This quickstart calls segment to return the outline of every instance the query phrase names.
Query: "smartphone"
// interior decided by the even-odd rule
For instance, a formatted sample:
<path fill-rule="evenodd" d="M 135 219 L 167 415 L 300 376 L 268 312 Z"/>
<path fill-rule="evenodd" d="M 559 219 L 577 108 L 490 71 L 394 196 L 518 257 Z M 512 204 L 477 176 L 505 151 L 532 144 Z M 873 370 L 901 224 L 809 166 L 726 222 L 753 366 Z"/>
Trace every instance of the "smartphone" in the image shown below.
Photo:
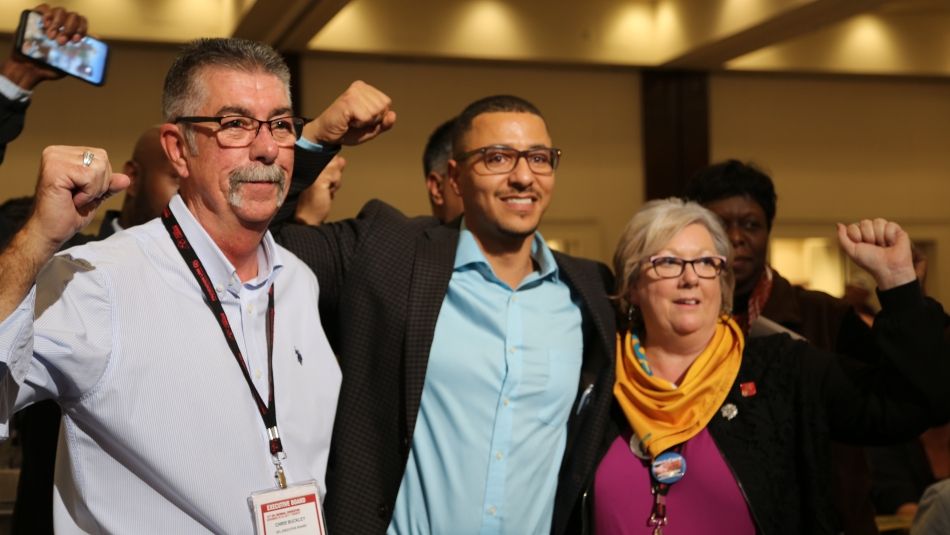
<path fill-rule="evenodd" d="M 92 84 L 100 86 L 104 83 L 109 49 L 107 44 L 88 35 L 78 42 L 71 41 L 61 46 L 57 41 L 46 37 L 42 13 L 27 10 L 22 13 L 15 43 L 16 50 L 32 61 L 65 74 L 70 75 Z"/>

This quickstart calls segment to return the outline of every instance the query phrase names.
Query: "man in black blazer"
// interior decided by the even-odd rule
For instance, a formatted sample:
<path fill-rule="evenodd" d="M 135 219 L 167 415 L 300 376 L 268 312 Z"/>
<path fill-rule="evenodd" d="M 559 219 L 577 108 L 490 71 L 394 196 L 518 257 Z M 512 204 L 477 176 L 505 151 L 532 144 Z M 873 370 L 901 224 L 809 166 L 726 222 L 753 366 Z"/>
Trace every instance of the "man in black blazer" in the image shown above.
<path fill-rule="evenodd" d="M 408 218 L 382 201 L 370 201 L 355 219 L 314 227 L 286 224 L 275 228 L 277 239 L 312 268 L 319 279 L 321 319 L 344 373 L 329 462 L 325 508 L 330 534 L 404 533 L 562 533 L 593 470 L 597 444 L 612 395 L 615 317 L 608 298 L 613 279 L 605 265 L 548 251 L 536 228 L 553 192 L 559 150 L 552 147 L 545 123 L 536 107 L 518 97 L 498 96 L 474 102 L 459 117 L 449 169 L 450 182 L 465 203 L 465 215 L 445 225 L 431 217 Z M 326 159 L 297 151 L 294 177 L 313 177 Z M 339 142 L 339 134 L 310 134 L 323 144 Z"/>

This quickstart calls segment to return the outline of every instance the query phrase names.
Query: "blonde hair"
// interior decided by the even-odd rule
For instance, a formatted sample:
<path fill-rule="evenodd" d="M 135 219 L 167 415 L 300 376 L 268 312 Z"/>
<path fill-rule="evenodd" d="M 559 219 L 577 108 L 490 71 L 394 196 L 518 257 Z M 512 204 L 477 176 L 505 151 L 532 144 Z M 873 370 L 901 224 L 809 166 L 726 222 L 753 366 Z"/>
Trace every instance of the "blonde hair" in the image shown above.
<path fill-rule="evenodd" d="M 667 199 L 649 201 L 636 213 L 626 225 L 616 248 L 613 264 L 617 283 L 616 293 L 613 297 L 621 313 L 625 315 L 631 306 L 629 299 L 630 289 L 635 286 L 648 259 L 666 246 L 678 232 L 693 224 L 703 225 L 710 233 L 717 253 L 727 258 L 726 266 L 719 277 L 722 295 L 722 313 L 731 313 L 735 280 L 732 270 L 733 250 L 729 239 L 718 217 L 707 209 L 694 202 L 672 197 Z"/>

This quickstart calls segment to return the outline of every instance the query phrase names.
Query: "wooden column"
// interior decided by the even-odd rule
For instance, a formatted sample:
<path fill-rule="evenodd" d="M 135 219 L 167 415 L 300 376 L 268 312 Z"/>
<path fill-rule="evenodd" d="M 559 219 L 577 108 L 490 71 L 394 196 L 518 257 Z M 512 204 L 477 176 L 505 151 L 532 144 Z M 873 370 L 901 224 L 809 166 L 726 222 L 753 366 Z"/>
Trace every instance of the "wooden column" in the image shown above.
<path fill-rule="evenodd" d="M 641 76 L 642 132 L 644 147 L 645 195 L 646 200 L 676 196 L 681 196 L 690 177 L 709 164 L 708 75 L 703 72 L 693 72 L 654 70 L 643 70 Z"/>

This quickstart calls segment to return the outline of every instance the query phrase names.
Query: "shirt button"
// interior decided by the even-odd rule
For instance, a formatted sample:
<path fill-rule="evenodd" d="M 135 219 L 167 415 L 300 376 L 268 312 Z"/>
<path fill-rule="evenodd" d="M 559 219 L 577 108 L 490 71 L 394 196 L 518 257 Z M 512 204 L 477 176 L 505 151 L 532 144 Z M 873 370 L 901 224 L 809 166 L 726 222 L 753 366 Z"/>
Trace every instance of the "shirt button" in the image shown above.
<path fill-rule="evenodd" d="M 516 296 L 512 296 L 511 300 L 512 302 L 516 302 L 518 301 L 518 297 L 515 295 Z"/>
<path fill-rule="evenodd" d="M 499 452 L 496 452 L 495 457 L 499 461 L 503 459 L 503 454 L 501 451 L 497 451 Z"/>
<path fill-rule="evenodd" d="M 253 314 L 254 309 L 253 305 L 248 304 L 250 305 L 247 306 L 247 313 L 249 314 Z"/>
<path fill-rule="evenodd" d="M 513 347 L 509 349 L 509 352 L 513 354 L 517 351 L 516 348 Z"/>
<path fill-rule="evenodd" d="M 486 511 L 489 515 L 494 516 L 496 515 L 497 510 L 495 506 L 489 506 Z"/>
<path fill-rule="evenodd" d="M 262 375 L 262 372 L 258 369 L 256 370 L 255 371 L 255 378 L 260 379 Z"/>
<path fill-rule="evenodd" d="M 508 398 L 504 398 L 503 400 L 503 404 L 506 408 L 508 405 L 509 407 L 510 401 Z"/>
<path fill-rule="evenodd" d="M 224 291 L 224 287 L 220 284 L 216 286 L 215 287 L 216 292 L 221 293 Z"/>

